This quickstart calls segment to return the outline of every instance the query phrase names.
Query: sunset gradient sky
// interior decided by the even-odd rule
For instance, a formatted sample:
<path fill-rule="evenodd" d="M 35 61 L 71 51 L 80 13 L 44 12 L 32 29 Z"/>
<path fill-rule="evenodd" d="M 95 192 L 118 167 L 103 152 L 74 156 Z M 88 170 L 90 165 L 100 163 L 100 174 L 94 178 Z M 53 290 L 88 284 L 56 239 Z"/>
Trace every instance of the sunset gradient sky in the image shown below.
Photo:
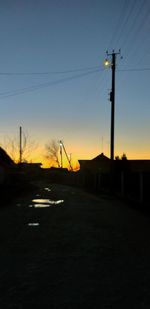
<path fill-rule="evenodd" d="M 72 156 L 74 162 L 78 159 L 90 159 L 102 152 L 109 156 L 110 130 L 110 109 L 109 94 L 111 87 L 111 69 L 105 69 L 103 63 L 106 56 L 106 49 L 111 53 L 113 49 L 117 52 L 120 47 L 123 58 L 117 57 L 116 81 L 115 155 L 121 155 L 125 152 L 129 159 L 150 159 L 150 56 L 150 0 L 144 0 L 52 0 L 1 0 L 0 5 L 0 56 L 0 135 L 1 145 L 5 144 L 8 137 L 19 136 L 19 125 L 40 146 L 31 155 L 30 160 L 45 162 L 45 145 L 50 139 L 63 140 L 67 150 Z"/>

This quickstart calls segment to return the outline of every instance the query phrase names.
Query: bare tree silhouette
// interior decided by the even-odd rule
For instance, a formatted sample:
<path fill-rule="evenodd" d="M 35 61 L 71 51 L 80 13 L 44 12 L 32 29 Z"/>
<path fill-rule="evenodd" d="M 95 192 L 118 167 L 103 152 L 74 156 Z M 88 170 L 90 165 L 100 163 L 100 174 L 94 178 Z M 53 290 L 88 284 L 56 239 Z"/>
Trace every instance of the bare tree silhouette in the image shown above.
<path fill-rule="evenodd" d="M 52 139 L 52 140 L 48 142 L 45 146 L 46 152 L 46 158 L 50 161 L 50 165 L 52 166 L 56 166 L 60 168 L 59 155 L 59 143 L 54 139 Z"/>
<path fill-rule="evenodd" d="M 17 137 L 13 137 L 11 138 L 8 136 L 6 136 L 4 141 L 1 145 L 7 152 L 13 160 L 14 162 L 18 163 L 19 161 L 19 140 Z M 22 162 L 27 162 L 29 157 L 32 153 L 38 146 L 38 145 L 34 139 L 33 141 L 29 135 L 29 134 L 23 132 L 22 137 Z"/>

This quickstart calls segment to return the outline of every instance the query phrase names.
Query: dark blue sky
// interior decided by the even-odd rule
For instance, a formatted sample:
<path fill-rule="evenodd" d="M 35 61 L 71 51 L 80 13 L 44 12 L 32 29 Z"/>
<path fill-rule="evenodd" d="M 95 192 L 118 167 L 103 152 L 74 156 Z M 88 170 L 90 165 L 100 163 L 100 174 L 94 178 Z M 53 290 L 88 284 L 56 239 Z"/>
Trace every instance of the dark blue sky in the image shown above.
<path fill-rule="evenodd" d="M 0 1 L 0 40 L 1 44 L 0 55 L 0 104 L 1 108 L 0 119 L 0 136 L 2 144 L 7 136 L 11 137 L 18 134 L 18 128 L 21 124 L 25 131 L 39 143 L 38 160 L 42 160 L 42 150 L 44 154 L 44 146 L 50 139 L 63 140 L 69 152 L 76 158 L 90 158 L 103 151 L 109 156 L 110 126 L 110 104 L 108 100 L 111 87 L 111 69 L 104 69 L 103 62 L 106 56 L 106 49 L 110 52 L 114 49 L 118 51 L 121 47 L 122 60 L 117 56 L 116 85 L 116 115 L 115 138 L 115 154 L 119 155 L 125 152 L 129 158 L 150 158 L 150 148 L 149 136 L 150 128 L 150 101 L 149 97 L 150 65 L 149 53 L 150 49 L 150 2 L 146 0 L 118 0 L 112 1 L 90 0 L 65 0 L 7 1 Z"/>

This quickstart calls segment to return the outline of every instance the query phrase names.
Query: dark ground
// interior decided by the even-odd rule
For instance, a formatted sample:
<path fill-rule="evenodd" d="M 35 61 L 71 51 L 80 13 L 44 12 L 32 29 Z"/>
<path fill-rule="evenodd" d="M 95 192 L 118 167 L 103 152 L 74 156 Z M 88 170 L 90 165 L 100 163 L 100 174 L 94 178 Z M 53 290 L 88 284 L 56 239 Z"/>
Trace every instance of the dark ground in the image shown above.
<path fill-rule="evenodd" d="M 150 218 L 135 210 L 128 207 L 123 203 L 114 199 L 96 197 L 74 188 L 64 186 L 39 183 L 37 189 L 19 198 L 11 204 L 0 207 L 0 309 L 11 308 L 17 309 L 36 308 L 59 308 L 63 309 L 92 308 L 150 308 Z M 48 208 L 37 208 L 29 207 L 32 203 L 32 199 L 41 197 L 56 200 L 64 200 L 64 203 Z M 33 222 L 39 223 L 39 226 L 28 226 Z M 44 189 L 46 187 L 51 188 L 50 192 Z"/>

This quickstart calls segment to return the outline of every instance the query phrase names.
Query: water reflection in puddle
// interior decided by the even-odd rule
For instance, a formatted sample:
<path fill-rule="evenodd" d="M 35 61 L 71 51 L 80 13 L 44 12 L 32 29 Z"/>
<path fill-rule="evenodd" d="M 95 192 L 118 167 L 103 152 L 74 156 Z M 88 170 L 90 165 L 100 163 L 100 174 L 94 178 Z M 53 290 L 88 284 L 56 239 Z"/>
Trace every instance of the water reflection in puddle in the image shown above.
<path fill-rule="evenodd" d="M 51 189 L 47 187 L 45 188 L 44 189 L 44 190 L 50 192 L 51 190 Z"/>
<path fill-rule="evenodd" d="M 50 204 L 42 204 L 38 203 L 40 204 L 35 204 L 30 207 L 39 208 L 43 208 L 44 206 L 44 208 L 49 207 L 50 207 Z"/>
<path fill-rule="evenodd" d="M 50 200 L 48 199 L 42 199 L 38 198 L 40 199 L 33 199 L 32 202 L 35 203 L 49 203 Z"/>
<path fill-rule="evenodd" d="M 39 226 L 39 223 L 37 222 L 35 223 L 28 223 L 28 226 Z"/>
<path fill-rule="evenodd" d="M 63 200 L 57 200 L 53 201 L 55 200 L 45 199 L 34 199 L 31 201 L 35 204 L 31 205 L 28 206 L 30 207 L 38 208 L 51 207 L 53 205 L 58 205 L 63 203 L 65 201 Z"/>

